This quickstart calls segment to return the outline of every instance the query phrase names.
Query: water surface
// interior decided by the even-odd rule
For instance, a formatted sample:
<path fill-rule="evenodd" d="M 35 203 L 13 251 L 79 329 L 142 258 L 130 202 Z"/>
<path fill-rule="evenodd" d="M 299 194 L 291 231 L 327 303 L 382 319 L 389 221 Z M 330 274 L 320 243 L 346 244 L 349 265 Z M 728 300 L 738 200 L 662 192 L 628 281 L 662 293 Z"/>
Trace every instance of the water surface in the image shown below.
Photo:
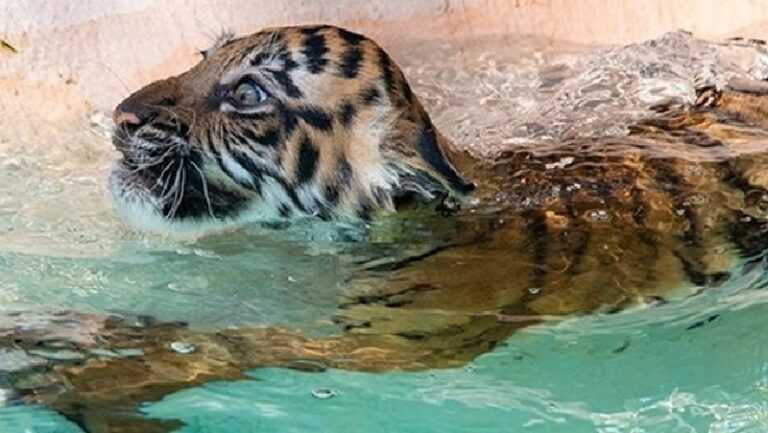
<path fill-rule="evenodd" d="M 314 374 L 277 369 L 251 371 L 251 380 L 210 384 L 174 394 L 142 408 L 145 416 L 184 421 L 183 431 L 292 432 L 326 431 L 407 432 L 515 431 L 550 432 L 762 432 L 768 428 L 768 342 L 762 330 L 768 325 L 768 277 L 760 260 L 732 270 L 732 278 L 720 287 L 657 307 L 559 320 L 524 330 L 464 368 L 408 373 L 367 374 L 335 370 Z M 151 315 L 164 320 L 182 320 L 202 329 L 239 325 L 283 325 L 317 336 L 337 330 L 331 319 L 344 294 L 349 261 L 384 251 L 427 245 L 442 230 L 429 221 L 416 221 L 400 236 L 403 222 L 388 218 L 373 225 L 368 243 L 361 243 L 358 229 L 298 224 L 288 230 L 251 226 L 199 240 L 178 240 L 138 234 L 122 226 L 112 212 L 103 187 L 113 153 L 107 140 L 108 122 L 98 112 L 73 131 L 42 130 L 44 137 L 4 126 L 0 143 L 0 317 L 14 311 L 81 311 Z M 663 103 L 692 103 L 701 81 L 719 84 L 735 77 L 764 78 L 761 48 L 739 42 L 720 44 L 701 41 L 679 31 L 647 43 L 621 47 L 579 47 L 545 41 L 496 38 L 478 40 L 457 52 L 446 42 L 422 42 L 391 49 L 440 128 L 460 146 L 480 154 L 503 148 L 552 146 L 567 138 L 626 135 L 629 125 L 648 115 L 650 106 Z M 76 426 L 44 408 L 3 404 L 11 395 L 0 394 L 0 432 L 77 432 Z M 9 371 L 35 360 L 0 351 L 0 366 Z M 330 390 L 335 397 L 320 400 L 312 392 Z"/>

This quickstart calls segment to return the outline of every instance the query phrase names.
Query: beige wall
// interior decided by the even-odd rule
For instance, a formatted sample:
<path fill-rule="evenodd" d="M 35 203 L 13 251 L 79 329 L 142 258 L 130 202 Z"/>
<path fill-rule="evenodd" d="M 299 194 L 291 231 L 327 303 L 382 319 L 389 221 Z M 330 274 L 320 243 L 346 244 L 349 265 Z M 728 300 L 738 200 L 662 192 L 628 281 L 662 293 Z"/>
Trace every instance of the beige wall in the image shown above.
<path fill-rule="evenodd" d="M 369 34 L 392 48 L 403 38 L 453 38 L 484 34 L 537 35 L 580 43 L 625 43 L 654 37 L 666 31 L 683 28 L 705 37 L 721 37 L 736 34 L 768 38 L 768 0 L 377 0 L 56 0 L 0 0 L 0 38 L 13 48 L 0 46 L 0 112 L 24 103 L 31 110 L 38 104 L 61 103 L 54 111 L 61 115 L 107 109 L 129 91 L 152 79 L 183 70 L 196 60 L 195 52 L 207 46 L 222 28 L 245 34 L 265 26 L 314 22 L 338 23 Z"/>

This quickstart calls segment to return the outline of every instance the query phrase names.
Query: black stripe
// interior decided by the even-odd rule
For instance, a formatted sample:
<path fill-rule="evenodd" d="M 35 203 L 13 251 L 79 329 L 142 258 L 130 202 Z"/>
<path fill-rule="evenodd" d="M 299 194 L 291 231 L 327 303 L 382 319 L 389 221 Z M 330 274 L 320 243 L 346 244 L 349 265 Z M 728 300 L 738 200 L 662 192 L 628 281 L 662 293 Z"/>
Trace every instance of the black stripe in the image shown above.
<path fill-rule="evenodd" d="M 373 86 L 362 92 L 360 96 L 366 105 L 370 105 L 376 102 L 380 99 L 381 95 L 379 89 Z"/>
<path fill-rule="evenodd" d="M 340 37 L 347 43 L 351 45 L 356 46 L 360 44 L 366 38 L 361 35 L 347 30 L 342 28 L 337 28 Z"/>
<path fill-rule="evenodd" d="M 309 182 L 316 174 L 319 156 L 319 151 L 309 137 L 304 137 L 300 145 L 296 175 L 296 180 L 298 184 L 303 184 Z"/>
<path fill-rule="evenodd" d="M 383 49 L 379 49 L 379 65 L 381 70 L 382 78 L 386 90 L 390 96 L 394 101 L 395 89 L 395 84 L 396 86 L 394 75 L 392 68 L 392 63 L 390 57 Z"/>
<path fill-rule="evenodd" d="M 357 114 L 357 110 L 355 106 L 349 102 L 344 102 L 339 110 L 339 119 L 341 123 L 344 127 L 349 127 Z"/>
<path fill-rule="evenodd" d="M 231 62 L 230 64 L 238 64 L 243 62 L 251 53 L 256 52 L 260 53 L 255 57 L 258 57 L 264 53 L 262 58 L 258 59 L 256 64 L 253 66 L 258 66 L 259 62 L 263 62 L 270 54 L 265 53 L 265 48 L 262 42 L 258 42 L 249 46 L 245 49 L 240 51 L 241 55 L 237 58 L 235 62 Z M 284 35 L 280 32 L 269 32 L 269 38 L 271 39 L 271 43 L 276 44 L 284 44 Z M 240 40 L 239 38 L 234 40 Z"/>
<path fill-rule="evenodd" d="M 156 135 L 176 136 L 179 128 L 175 125 L 168 124 L 163 122 L 155 121 L 150 126 L 151 129 L 141 131 L 140 136 L 149 140 L 158 136 Z M 153 134 L 153 132 L 158 133 L 160 134 Z"/>
<path fill-rule="evenodd" d="M 324 56 L 329 53 L 325 36 L 321 34 L 313 32 L 306 38 L 302 52 L 306 57 L 307 63 L 307 68 L 311 73 L 316 74 L 323 72 L 328 63 L 328 59 Z"/>
<path fill-rule="evenodd" d="M 569 269 L 569 274 L 574 275 L 578 273 L 581 264 L 587 252 L 591 238 L 591 232 L 585 230 L 583 231 L 576 231 L 569 233 L 573 243 L 573 248 L 571 251 L 571 256 L 572 260 Z"/>
<path fill-rule="evenodd" d="M 377 187 L 373 191 L 374 200 L 379 208 L 386 208 L 389 202 L 391 197 L 389 193 L 386 189 Z"/>
<path fill-rule="evenodd" d="M 173 212 L 173 218 L 194 218 L 209 217 L 212 213 L 214 218 L 223 218 L 232 216 L 238 213 L 247 202 L 246 198 L 234 191 L 223 188 L 217 184 L 211 183 L 198 172 L 192 161 L 199 167 L 202 160 L 193 156 L 190 160 L 178 160 L 177 164 L 184 164 L 186 180 L 184 187 L 184 195 L 178 206 L 171 200 L 164 203 L 162 213 L 170 218 Z"/>
<path fill-rule="evenodd" d="M 631 191 L 632 205 L 632 217 L 636 224 L 641 228 L 645 228 L 645 225 L 648 213 L 647 205 L 643 199 L 642 192 L 639 187 L 633 187 Z"/>
<path fill-rule="evenodd" d="M 356 78 L 359 74 L 361 65 L 363 61 L 363 51 L 358 47 L 351 47 L 345 51 L 345 52 L 342 56 L 340 67 L 340 72 L 345 78 L 352 79 Z"/>
<path fill-rule="evenodd" d="M 448 162 L 442 152 L 438 145 L 436 133 L 430 122 L 422 128 L 417 145 L 417 149 L 422 158 L 439 174 L 445 178 L 454 190 L 464 193 L 468 193 L 474 190 L 474 185 L 465 181 L 454 169 Z"/>
<path fill-rule="evenodd" d="M 281 203 L 278 208 L 279 215 L 284 218 L 289 218 L 292 216 L 293 212 L 290 207 L 286 204 L 285 203 Z"/>
<path fill-rule="evenodd" d="M 274 113 L 264 112 L 254 112 L 250 113 L 244 112 L 234 112 L 230 113 L 237 117 L 252 120 L 265 120 L 272 117 Z"/>
<path fill-rule="evenodd" d="M 212 131 L 209 129 L 207 133 L 208 137 L 209 147 L 220 169 L 223 173 L 229 177 L 234 181 L 239 183 L 239 181 L 229 169 L 225 165 L 219 150 L 214 142 L 212 135 Z"/>
<path fill-rule="evenodd" d="M 246 186 L 250 189 L 260 193 L 261 191 L 261 182 L 263 178 L 263 172 L 247 154 L 243 153 L 238 150 L 228 146 L 228 150 L 235 161 L 252 176 L 252 182 L 248 182 L 243 180 L 237 180 L 241 185 Z"/>
<path fill-rule="evenodd" d="M 265 60 L 269 57 L 269 53 L 264 51 L 261 51 L 252 58 L 251 63 L 252 66 L 259 66 L 263 64 Z"/>
<path fill-rule="evenodd" d="M 523 216 L 527 222 L 528 236 L 528 243 L 531 247 L 531 257 L 533 268 L 529 281 L 530 287 L 542 290 L 546 282 L 547 268 L 547 261 L 549 249 L 550 238 L 546 218 L 543 213 L 531 210 L 524 213 Z"/>
<path fill-rule="evenodd" d="M 319 130 L 327 132 L 333 130 L 332 116 L 318 107 L 308 106 L 296 109 L 296 115 L 302 119 L 311 126 Z"/>
<path fill-rule="evenodd" d="M 416 294 L 437 290 L 438 289 L 428 284 L 418 284 L 396 292 L 381 295 L 379 294 L 356 296 L 349 302 L 339 305 L 339 309 L 348 309 L 358 305 L 382 305 L 391 308 L 398 308 L 414 302 L 409 300 L 407 295 Z M 366 322 L 369 324 L 361 327 L 370 327 L 370 323 Z"/>
<path fill-rule="evenodd" d="M 370 221 L 371 217 L 374 207 L 371 201 L 366 197 L 358 198 L 360 202 L 357 211 L 357 217 L 365 221 Z"/>
<path fill-rule="evenodd" d="M 710 135 L 700 131 L 691 130 L 687 128 L 682 130 L 680 136 L 686 144 L 688 144 L 703 148 L 724 147 L 725 145 L 722 141 L 711 136 Z M 675 131 L 670 131 L 674 133 Z"/>
<path fill-rule="evenodd" d="M 340 184 L 346 188 L 350 186 L 352 182 L 353 172 L 351 165 L 346 157 L 342 156 L 339 160 L 338 173 L 338 177 Z"/>
<path fill-rule="evenodd" d="M 208 135 L 209 146 L 221 171 L 233 181 L 245 188 L 254 190 L 260 193 L 260 186 L 255 183 L 251 183 L 243 180 L 238 177 L 224 164 L 222 155 L 213 140 L 210 129 Z M 228 143 L 225 142 L 225 147 L 229 148 Z M 231 149 L 228 153 L 232 154 Z"/>
<path fill-rule="evenodd" d="M 287 73 L 297 68 L 299 65 L 293 58 L 291 53 L 285 47 L 281 52 L 279 56 L 283 63 L 283 70 Z"/>
<path fill-rule="evenodd" d="M 296 86 L 290 74 L 284 71 L 268 70 L 279 84 L 282 88 L 286 95 L 292 98 L 300 98 L 304 96 L 302 91 Z"/>
<path fill-rule="evenodd" d="M 246 137 L 249 141 L 263 146 L 272 148 L 277 147 L 280 137 L 280 131 L 277 129 L 269 129 L 260 135 L 256 135 L 252 130 L 246 128 L 241 131 Z"/>
<path fill-rule="evenodd" d="M 258 157 L 264 157 L 264 151 L 259 147 L 254 147 L 259 144 L 254 142 L 247 137 L 251 131 L 247 129 L 239 130 L 241 129 L 233 129 L 231 133 L 238 145 L 246 148 L 253 153 Z"/>
<path fill-rule="evenodd" d="M 297 124 L 297 117 L 295 112 L 289 108 L 284 106 L 280 106 L 279 110 L 280 122 L 282 126 L 283 130 L 283 134 L 286 140 L 291 136 L 296 128 Z"/>
<path fill-rule="evenodd" d="M 328 25 L 309 25 L 300 28 L 301 33 L 305 35 L 310 36 L 315 34 L 323 30 L 330 28 Z"/>
<path fill-rule="evenodd" d="M 407 102 L 412 104 L 414 101 L 414 95 L 412 89 L 406 79 L 403 82 L 403 92 L 407 101 Z"/>
<path fill-rule="evenodd" d="M 329 207 L 335 207 L 338 203 L 341 193 L 337 184 L 333 183 L 325 185 L 324 192 L 324 198 L 326 202 Z"/>
<path fill-rule="evenodd" d="M 274 177 L 281 185 L 295 207 L 299 209 L 303 213 L 308 213 L 306 208 L 297 195 L 296 190 L 294 186 L 289 184 L 281 178 Z"/>
<path fill-rule="evenodd" d="M 334 179 L 330 183 L 325 186 L 325 199 L 329 207 L 335 207 L 338 203 L 341 193 L 350 187 L 352 179 L 352 169 L 347 159 L 342 156 L 339 160 L 337 169 L 338 171 Z"/>

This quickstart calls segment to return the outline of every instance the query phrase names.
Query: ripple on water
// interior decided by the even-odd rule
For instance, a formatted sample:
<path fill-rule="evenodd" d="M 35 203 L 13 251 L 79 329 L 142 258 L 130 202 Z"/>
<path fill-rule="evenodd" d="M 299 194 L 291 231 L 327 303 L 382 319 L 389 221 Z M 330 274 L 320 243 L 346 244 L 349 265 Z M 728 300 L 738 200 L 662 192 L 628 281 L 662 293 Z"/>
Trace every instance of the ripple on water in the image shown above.
<path fill-rule="evenodd" d="M 768 353 L 766 276 L 762 265 L 740 271 L 722 287 L 679 301 L 616 314 L 566 319 L 527 329 L 464 369 L 375 375 L 332 370 L 316 373 L 268 369 L 251 372 L 252 380 L 212 384 L 177 393 L 142 409 L 148 416 L 184 420 L 186 433 L 210 431 L 265 432 L 351 431 L 420 433 L 524 431 L 539 432 L 660 432 L 762 433 L 768 429 Z M 313 332 L 323 332 L 342 292 L 344 276 L 338 260 L 343 250 L 332 236 L 312 235 L 300 230 L 286 236 L 249 230 L 195 243 L 138 236 L 118 224 L 103 190 L 107 170 L 114 155 L 103 134 L 105 118 L 91 117 L 79 131 L 52 131 L 50 141 L 0 130 L 0 313 L 31 305 L 102 311 L 125 311 L 218 326 L 247 323 L 288 324 Z M 648 106 L 662 102 L 691 102 L 697 82 L 721 83 L 735 77 L 764 77 L 768 60 L 763 50 L 741 43 L 713 44 L 678 31 L 646 43 L 596 49 L 532 39 L 480 39 L 459 52 L 448 42 L 418 43 L 395 51 L 415 89 L 441 128 L 461 146 L 481 153 L 501 147 L 551 144 L 573 136 L 624 135 L 628 125 L 648 114 Z M 39 407 L 9 406 L 0 374 L 0 432 L 77 432 L 68 421 Z M 28 362 L 44 362 L 43 357 L 21 359 L 18 353 L 1 352 L 0 370 L 10 371 Z M 397 248 L 397 232 L 392 230 L 382 235 L 376 248 Z M 566 159 L 554 162 L 554 168 L 572 163 Z"/>

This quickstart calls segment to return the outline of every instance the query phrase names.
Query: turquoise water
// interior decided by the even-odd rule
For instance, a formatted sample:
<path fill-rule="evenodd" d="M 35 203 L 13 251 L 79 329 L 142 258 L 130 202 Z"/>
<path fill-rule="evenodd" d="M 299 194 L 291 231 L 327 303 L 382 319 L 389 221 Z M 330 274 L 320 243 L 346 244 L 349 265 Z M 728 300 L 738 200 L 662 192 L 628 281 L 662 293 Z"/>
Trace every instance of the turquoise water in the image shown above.
<path fill-rule="evenodd" d="M 181 432 L 235 431 L 240 432 L 406 432 L 410 433 L 527 431 L 534 432 L 765 432 L 768 425 L 768 337 L 754 332 L 767 326 L 768 305 L 760 305 L 737 311 L 721 311 L 721 318 L 702 328 L 687 331 L 690 322 L 671 322 L 607 333 L 576 331 L 572 333 L 552 330 L 513 337 L 505 347 L 482 357 L 464 369 L 420 373 L 376 375 L 333 371 L 317 375 L 278 370 L 252 371 L 253 380 L 234 383 L 219 383 L 171 396 L 144 409 L 149 416 L 173 419 L 181 413 L 187 426 Z M 311 395 L 314 389 L 330 389 L 338 393 L 334 399 L 318 400 Z M 577 329 L 595 324 L 573 324 Z"/>
<path fill-rule="evenodd" d="M 679 302 L 612 315 L 577 318 L 524 331 L 508 340 L 506 344 L 463 368 L 412 373 L 367 374 L 332 370 L 322 373 L 304 373 L 291 370 L 267 369 L 249 372 L 250 380 L 214 383 L 175 394 L 142 408 L 146 416 L 164 419 L 180 419 L 187 425 L 179 432 L 340 432 L 349 431 L 382 432 L 489 432 L 512 431 L 551 432 L 696 432 L 739 433 L 764 432 L 768 427 L 768 335 L 763 331 L 768 328 L 768 278 L 761 267 L 748 271 L 725 286 Z M 2 432 L 78 432 L 75 426 L 38 407 L 13 407 L 0 410 Z M 332 390 L 334 398 L 318 399 L 312 392 Z"/>
<path fill-rule="evenodd" d="M 450 432 L 753 433 L 768 431 L 768 275 L 761 261 L 738 271 L 723 286 L 665 304 L 613 314 L 572 318 L 524 330 L 464 368 L 408 373 L 369 374 L 332 370 L 317 374 L 270 368 L 251 372 L 248 380 L 212 383 L 176 393 L 141 408 L 146 417 L 183 420 L 182 432 L 388 432 L 409 433 Z M 0 131 L 0 143 L 19 142 L 17 149 L 0 144 L 0 328 L 14 321 L 8 313 L 19 310 L 121 312 L 189 322 L 193 327 L 212 328 L 234 325 L 288 325 L 310 334 L 326 334 L 337 330 L 330 320 L 344 294 L 349 261 L 404 249 L 417 249 L 450 230 L 419 221 L 407 228 L 408 238 L 393 236 L 400 221 L 385 221 L 373 230 L 383 236 L 361 244 L 357 229 L 314 225 L 279 231 L 255 226 L 197 241 L 172 240 L 133 233 L 118 222 L 104 193 L 106 171 L 115 156 L 99 128 L 86 125 L 90 132 L 71 131 L 41 142 Z M 418 44 L 395 52 L 428 108 L 435 114 L 435 123 L 466 147 L 482 148 L 575 135 L 620 134 L 622 126 L 646 113 L 641 108 L 665 98 L 690 99 L 694 77 L 705 66 L 719 73 L 734 72 L 711 66 L 713 47 L 678 32 L 649 44 L 614 48 L 591 55 L 572 47 L 558 51 L 536 41 L 483 41 L 458 53 L 445 43 Z M 41 407 L 9 405 L 4 372 L 0 370 L 0 433 L 79 433 L 77 426 Z M 0 366 L 13 370 L 25 361 L 0 352 Z M 334 397 L 323 400 L 314 395 L 327 389 Z M 654 77 L 638 77 L 637 71 L 656 71 Z M 586 101 L 597 110 L 579 110 Z"/>

